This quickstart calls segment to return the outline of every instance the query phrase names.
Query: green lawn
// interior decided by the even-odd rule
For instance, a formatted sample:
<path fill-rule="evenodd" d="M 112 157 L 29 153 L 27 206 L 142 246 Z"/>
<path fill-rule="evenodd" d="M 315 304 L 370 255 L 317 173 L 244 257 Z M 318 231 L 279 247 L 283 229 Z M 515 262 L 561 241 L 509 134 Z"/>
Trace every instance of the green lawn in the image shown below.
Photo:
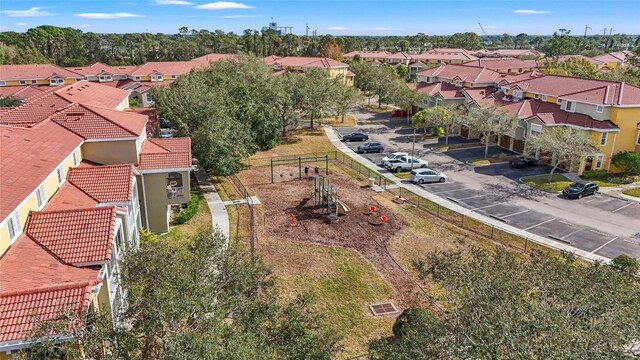
<path fill-rule="evenodd" d="M 522 178 L 522 181 L 531 186 L 537 187 L 546 191 L 553 192 L 557 192 L 561 191 L 573 182 L 560 174 L 555 174 L 551 177 L 551 181 L 549 181 L 549 175 L 545 174 L 546 175 L 531 176 Z"/>
<path fill-rule="evenodd" d="M 623 191 L 623 194 L 636 197 L 640 197 L 640 187 L 633 187 L 635 188 L 630 188 Z"/>
<path fill-rule="evenodd" d="M 394 172 L 394 175 L 399 178 L 402 179 L 408 179 L 410 176 L 410 171 L 405 171 L 407 172 L 402 172 L 398 173 Z"/>

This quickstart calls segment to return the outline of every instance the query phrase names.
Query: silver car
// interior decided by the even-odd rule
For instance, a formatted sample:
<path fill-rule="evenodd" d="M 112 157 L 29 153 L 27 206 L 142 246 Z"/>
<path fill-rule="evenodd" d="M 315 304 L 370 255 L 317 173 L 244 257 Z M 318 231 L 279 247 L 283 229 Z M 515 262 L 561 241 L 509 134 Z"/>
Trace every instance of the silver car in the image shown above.
<path fill-rule="evenodd" d="M 409 181 L 421 184 L 431 182 L 439 182 L 441 183 L 447 181 L 447 175 L 436 170 L 428 168 L 422 168 L 420 169 L 412 170 L 410 174 Z"/>

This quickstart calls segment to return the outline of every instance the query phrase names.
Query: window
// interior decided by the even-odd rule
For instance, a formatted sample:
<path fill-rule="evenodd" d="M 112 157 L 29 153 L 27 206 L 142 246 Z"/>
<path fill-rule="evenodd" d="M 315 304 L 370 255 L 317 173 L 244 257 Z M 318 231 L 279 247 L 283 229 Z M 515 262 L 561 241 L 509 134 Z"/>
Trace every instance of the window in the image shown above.
<path fill-rule="evenodd" d="M 64 182 L 65 178 L 65 174 L 63 166 L 59 166 L 56 171 L 58 180 L 58 184 L 60 185 Z"/>
<path fill-rule="evenodd" d="M 522 99 L 523 94 L 522 90 L 514 89 L 513 92 L 513 98 L 518 99 Z"/>
<path fill-rule="evenodd" d="M 181 173 L 172 172 L 167 175 L 167 198 L 169 199 L 184 198 L 183 190 L 184 192 L 183 183 L 183 178 Z"/>
<path fill-rule="evenodd" d="M 146 101 L 151 102 L 153 101 L 153 97 L 151 93 L 146 93 L 145 95 Z"/>
<path fill-rule="evenodd" d="M 441 105 L 443 101 L 442 99 L 438 98 L 436 100 L 436 105 Z"/>
<path fill-rule="evenodd" d="M 603 113 L 604 108 L 602 108 L 604 107 L 599 105 L 597 106 L 596 107 L 596 112 L 599 113 Z"/>
<path fill-rule="evenodd" d="M 638 132 L 637 145 L 640 145 L 640 131 Z"/>
<path fill-rule="evenodd" d="M 21 85 L 26 85 L 26 80 L 20 80 L 19 83 Z"/>
<path fill-rule="evenodd" d="M 110 75 L 100 75 L 99 77 L 99 81 L 101 82 L 106 81 L 112 81 L 112 76 Z"/>
<path fill-rule="evenodd" d="M 604 132 L 603 132 L 601 136 L 600 145 L 600 146 L 604 146 L 605 145 L 607 141 L 607 137 L 608 133 Z"/>
<path fill-rule="evenodd" d="M 115 248 L 117 257 L 119 258 L 121 256 L 119 256 L 122 252 L 123 248 L 123 244 L 122 233 L 121 228 L 116 232 L 115 243 Z"/>
<path fill-rule="evenodd" d="M 5 86 L 6 84 L 6 82 L 4 81 L 0 81 L 0 86 Z"/>
<path fill-rule="evenodd" d="M 512 69 L 508 68 L 510 69 L 507 69 L 508 74 L 509 73 L 512 73 Z"/>
<path fill-rule="evenodd" d="M 79 150 L 74 151 L 72 155 L 73 155 L 73 160 L 74 166 L 77 166 L 79 162 L 79 158 L 78 151 Z"/>
<path fill-rule="evenodd" d="M 171 79 L 175 79 L 178 77 L 175 75 L 171 75 Z"/>
<path fill-rule="evenodd" d="M 562 103 L 562 99 L 557 99 L 557 103 L 561 105 Z"/>
<path fill-rule="evenodd" d="M 16 212 L 14 215 L 9 218 L 8 225 L 9 233 L 11 242 L 14 241 L 21 232 L 22 231 L 20 222 L 19 213 Z"/>
<path fill-rule="evenodd" d="M 161 75 L 152 75 L 151 79 L 153 80 L 151 81 L 161 81 L 163 80 L 163 76 Z"/>
<path fill-rule="evenodd" d="M 53 78 L 51 79 L 50 80 L 50 84 L 51 86 L 55 86 L 59 84 L 63 84 L 64 80 L 61 78 Z"/>
<path fill-rule="evenodd" d="M 540 95 L 538 94 L 534 94 L 534 99 L 540 99 Z"/>
<path fill-rule="evenodd" d="M 546 95 L 542 95 L 541 98 L 541 100 L 546 102 L 547 100 L 547 96 Z"/>
<path fill-rule="evenodd" d="M 37 202 L 40 209 L 47 203 L 47 199 L 45 190 L 44 185 L 41 185 L 37 190 L 36 192 Z"/>
<path fill-rule="evenodd" d="M 523 72 L 523 68 L 518 68 L 518 73 L 522 73 Z"/>
<path fill-rule="evenodd" d="M 542 133 L 542 125 L 536 124 L 531 124 L 530 135 L 532 136 L 536 136 Z"/>
<path fill-rule="evenodd" d="M 140 76 L 135 76 L 135 80 L 139 81 L 141 79 Z"/>
<path fill-rule="evenodd" d="M 463 86 L 463 82 L 460 80 L 456 80 L 455 83 L 456 87 L 461 87 Z"/>
<path fill-rule="evenodd" d="M 30 81 L 31 85 L 36 85 L 37 84 L 37 80 L 32 80 Z"/>
<path fill-rule="evenodd" d="M 565 106 L 565 110 L 569 112 L 574 112 L 575 110 L 575 102 L 571 101 L 567 101 Z"/>
<path fill-rule="evenodd" d="M 596 159 L 597 159 L 595 167 L 597 169 L 601 169 L 603 164 L 603 155 L 601 154 L 599 155 L 598 155 Z"/>

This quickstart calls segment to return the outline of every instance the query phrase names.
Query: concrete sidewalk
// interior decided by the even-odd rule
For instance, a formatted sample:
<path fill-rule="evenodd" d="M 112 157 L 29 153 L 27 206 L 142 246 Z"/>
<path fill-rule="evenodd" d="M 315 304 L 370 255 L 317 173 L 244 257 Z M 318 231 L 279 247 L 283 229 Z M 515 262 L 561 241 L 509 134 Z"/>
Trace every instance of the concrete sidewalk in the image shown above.
<path fill-rule="evenodd" d="M 205 170 L 200 166 L 194 158 L 193 170 L 197 181 L 203 194 L 204 195 L 210 210 L 212 218 L 212 225 L 213 231 L 219 230 L 224 235 L 225 241 L 223 248 L 225 251 L 228 247 L 229 241 L 229 219 L 225 204 L 224 203 L 217 192 Z"/>
<path fill-rule="evenodd" d="M 578 256 L 591 261 L 611 261 L 608 258 L 593 254 L 586 251 L 569 246 L 506 224 L 498 220 L 492 218 L 472 211 L 457 204 L 433 194 L 414 184 L 404 183 L 401 179 L 390 173 L 383 173 L 378 166 L 362 156 L 357 154 L 342 142 L 332 127 L 328 126 L 324 126 L 324 130 L 330 141 L 336 148 L 344 153 L 364 166 L 380 174 L 398 185 L 398 186 L 441 206 L 473 219 L 494 227 L 522 237 L 552 249 L 561 250 L 573 253 Z"/>

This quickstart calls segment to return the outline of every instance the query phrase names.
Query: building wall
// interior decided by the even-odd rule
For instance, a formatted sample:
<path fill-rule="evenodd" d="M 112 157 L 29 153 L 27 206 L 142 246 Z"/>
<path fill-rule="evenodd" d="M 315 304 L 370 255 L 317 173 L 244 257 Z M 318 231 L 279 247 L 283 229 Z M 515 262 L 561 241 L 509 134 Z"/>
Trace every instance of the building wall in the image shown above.
<path fill-rule="evenodd" d="M 96 163 L 105 165 L 118 164 L 126 164 L 128 163 L 136 165 L 138 164 L 138 155 L 136 143 L 136 139 L 131 140 L 113 141 L 85 142 L 82 146 L 82 151 L 85 159 Z"/>
<path fill-rule="evenodd" d="M 21 79 L 26 81 L 26 85 L 21 85 L 20 83 L 20 79 L 16 80 L 9 80 L 5 81 L 5 86 L 24 86 L 33 85 L 32 83 L 31 85 L 31 80 L 36 80 L 36 85 L 50 85 L 50 81 L 47 79 L 33 79 L 27 78 L 29 79 Z M 78 81 L 74 78 L 65 78 L 64 80 L 64 84 L 71 84 L 76 82 Z"/>
<path fill-rule="evenodd" d="M 37 201 L 37 187 L 26 199 L 22 204 L 17 211 L 19 215 L 20 223 L 23 231 L 30 211 L 36 211 L 40 210 Z M 43 182 L 47 202 L 55 194 L 60 186 L 58 183 L 56 168 L 47 176 Z M 0 225 L 0 256 L 7 251 L 10 245 L 10 239 L 8 225 L 8 218 L 1 221 L 3 221 Z M 74 167 L 73 152 L 72 152 L 63 160 L 61 164 L 65 170 L 65 182 L 68 175 L 69 168 Z M 82 161 L 82 154 L 80 150 L 76 149 L 78 156 L 78 161 Z"/>
<path fill-rule="evenodd" d="M 576 102 L 576 107 L 575 111 L 576 113 L 588 115 L 597 120 L 601 120 L 602 121 L 611 119 L 611 107 L 603 107 L 603 112 L 601 113 L 596 112 L 597 105 L 595 105 Z"/>
<path fill-rule="evenodd" d="M 115 107 L 115 110 L 123 111 L 129 108 L 129 99 L 130 98 L 126 97 Z"/>
<path fill-rule="evenodd" d="M 640 107 L 634 108 L 621 108 L 615 107 L 611 109 L 611 121 L 620 128 L 620 132 L 617 136 L 612 154 L 615 154 L 622 151 L 638 151 L 636 146 L 638 139 L 638 123 L 640 123 Z"/>
<path fill-rule="evenodd" d="M 183 204 L 188 202 L 190 194 L 190 172 L 186 171 L 181 171 L 182 176 L 183 188 L 182 190 L 183 198 L 168 199 L 167 194 L 167 180 L 169 172 L 155 173 L 146 173 L 141 176 L 141 182 L 143 182 L 144 194 L 142 209 L 141 208 L 143 221 L 148 221 L 147 227 L 151 232 L 158 233 L 164 233 L 169 231 L 169 219 L 167 215 L 167 206 L 174 204 Z M 146 215 L 145 212 L 145 206 L 144 202 L 146 202 Z"/>

